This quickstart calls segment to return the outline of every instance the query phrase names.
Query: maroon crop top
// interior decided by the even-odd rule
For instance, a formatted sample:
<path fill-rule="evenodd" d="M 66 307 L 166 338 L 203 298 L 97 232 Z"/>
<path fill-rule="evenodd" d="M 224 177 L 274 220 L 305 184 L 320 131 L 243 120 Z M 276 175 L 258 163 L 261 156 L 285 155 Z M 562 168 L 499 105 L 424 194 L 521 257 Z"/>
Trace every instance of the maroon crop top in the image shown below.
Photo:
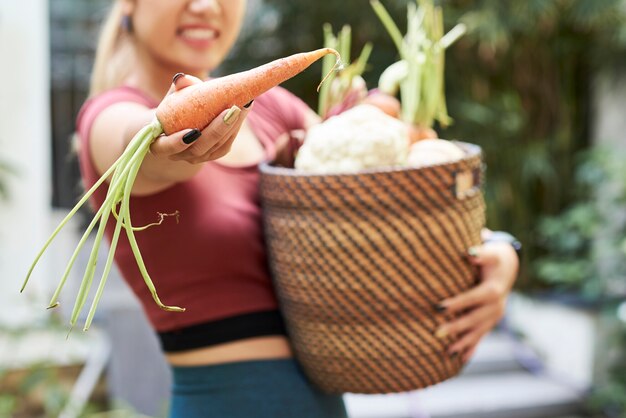
<path fill-rule="evenodd" d="M 258 189 L 259 173 L 257 166 L 231 167 L 213 161 L 205 164 L 199 173 L 192 178 L 153 195 L 132 197 L 130 203 L 133 224 L 138 226 L 154 222 L 158 219 L 157 212 L 167 213 L 180 212 L 179 224 L 172 218 L 165 218 L 163 224 L 135 234 L 148 271 L 164 304 L 184 307 L 187 311 L 180 313 L 164 311 L 157 306 L 143 280 L 125 234 L 120 236 L 115 258 L 122 275 L 140 300 L 149 320 L 159 335 L 165 351 L 179 351 L 248 337 L 285 333 L 272 285 L 265 251 Z M 278 87 L 257 98 L 247 120 L 253 132 L 264 147 L 268 161 L 275 156 L 275 139 L 289 131 L 303 128 L 306 104 L 286 90 Z M 137 102 L 152 108 L 158 104 L 137 90 L 129 87 L 122 87 L 104 93 L 87 101 L 80 111 L 77 122 L 79 141 L 79 160 L 84 186 L 90 188 L 99 177 L 94 168 L 89 149 L 89 132 L 97 115 L 108 106 L 121 102 Z M 101 205 L 106 194 L 106 183 L 92 196 L 91 203 L 95 209 Z M 109 240 L 114 227 L 112 222 L 106 227 Z"/>

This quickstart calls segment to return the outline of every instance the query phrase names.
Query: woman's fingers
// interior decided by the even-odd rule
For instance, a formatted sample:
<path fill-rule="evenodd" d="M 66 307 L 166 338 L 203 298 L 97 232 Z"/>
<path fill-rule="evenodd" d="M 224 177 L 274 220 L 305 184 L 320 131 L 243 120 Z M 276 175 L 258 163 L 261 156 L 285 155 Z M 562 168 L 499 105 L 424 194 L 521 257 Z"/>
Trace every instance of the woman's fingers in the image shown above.
<path fill-rule="evenodd" d="M 492 301 L 498 298 L 504 297 L 514 282 L 517 270 L 517 260 L 510 253 L 515 251 L 510 245 L 501 243 L 494 243 L 481 246 L 473 247 L 468 250 L 468 258 L 474 264 L 480 266 L 480 283 L 475 287 L 467 291 L 455 296 L 442 301 L 438 305 L 438 310 L 443 310 L 451 312 L 459 312 L 485 302 Z"/>
<path fill-rule="evenodd" d="M 214 127 L 213 123 L 203 131 L 203 137 L 212 138 L 212 140 L 207 140 L 201 147 L 199 143 L 195 146 L 197 150 L 191 149 L 188 151 L 197 153 L 197 158 L 203 161 L 212 160 L 225 156 L 224 149 L 229 150 L 233 142 L 236 138 L 243 123 L 250 110 L 251 104 L 242 108 L 234 106 L 216 118 L 217 122 Z"/>
<path fill-rule="evenodd" d="M 181 73 L 177 73 L 173 78 L 172 83 L 172 87 L 174 87 L 174 91 L 179 91 L 192 85 L 202 83 L 202 80 L 194 76 L 189 75 Z"/>
<path fill-rule="evenodd" d="M 194 76 L 183 74 L 185 73 L 178 73 L 173 76 L 172 83 L 168 91 L 165 96 L 169 96 L 175 92 L 179 91 L 194 84 L 202 83 L 202 80 Z"/>
<path fill-rule="evenodd" d="M 500 283 L 507 292 L 511 289 L 517 276 L 519 267 L 519 259 L 515 250 L 511 244 L 504 242 L 488 242 L 481 246 L 477 247 L 471 247 L 468 251 L 470 262 L 480 267 L 481 277 L 481 281 L 495 280 Z"/>
<path fill-rule="evenodd" d="M 504 293 L 504 287 L 499 281 L 493 280 L 486 280 L 465 292 L 451 298 L 445 300 L 440 303 L 438 309 L 451 313 L 459 313 L 476 306 L 495 301 L 502 297 Z"/>
<path fill-rule="evenodd" d="M 203 130 L 201 140 L 188 150 L 190 153 L 197 157 L 202 157 L 215 147 L 221 145 L 226 139 L 230 137 L 233 132 L 237 132 L 240 126 L 237 122 L 241 116 L 242 110 L 236 106 L 232 106 L 231 108 L 224 111 Z"/>
<path fill-rule="evenodd" d="M 163 135 L 160 136 L 155 139 L 150 147 L 150 153 L 156 157 L 169 157 L 181 153 L 187 149 L 200 137 L 201 133 L 198 129 L 187 129 L 182 131 L 176 132 L 169 136 Z"/>
<path fill-rule="evenodd" d="M 233 105 L 233 107 L 223 112 L 202 131 L 202 135 L 195 144 L 172 158 L 176 160 L 186 160 L 192 163 L 200 163 L 211 159 L 211 151 L 219 147 L 226 141 L 235 137 L 241 124 L 236 124 L 236 120 L 240 118 L 241 109 Z"/>
<path fill-rule="evenodd" d="M 222 133 L 215 137 L 219 139 L 212 143 L 212 145 L 205 150 L 204 154 L 208 157 L 214 152 L 228 142 L 232 142 L 238 133 L 248 112 L 248 110 L 244 108 L 242 109 L 236 106 L 234 106 L 226 112 L 222 117 L 223 122 L 221 128 L 225 128 Z M 213 133 L 207 132 L 209 135 Z"/>
<path fill-rule="evenodd" d="M 476 265 L 485 266 L 495 265 L 499 263 L 501 259 L 501 255 L 496 247 L 488 245 L 482 245 L 480 246 L 471 247 L 468 251 L 468 258 L 471 263 Z"/>
<path fill-rule="evenodd" d="M 453 337 L 457 340 L 448 347 L 449 351 L 459 354 L 464 353 L 464 360 L 469 359 L 478 341 L 498 323 L 504 314 L 506 301 L 508 294 L 517 274 L 518 264 L 518 259 L 512 246 L 505 243 L 492 242 L 484 245 L 470 248 L 468 252 L 469 258 L 473 264 L 480 266 L 480 281 L 478 285 L 460 294 L 442 301 L 436 307 L 438 311 L 445 311 L 453 317 L 458 315 L 458 317 L 443 325 L 436 332 L 436 336 L 442 338 Z"/>
<path fill-rule="evenodd" d="M 226 109 L 205 128 L 201 131 L 196 128 L 192 128 L 177 132 L 171 135 L 162 135 L 153 142 L 150 149 L 151 154 L 157 157 L 166 157 L 175 161 L 183 160 L 192 163 L 199 163 L 225 155 L 229 150 L 251 106 L 252 102 L 242 109 L 236 106 Z M 173 94 L 188 87 L 203 82 L 199 78 L 181 73 L 177 73 L 173 78 L 172 83 L 167 95 Z"/>
<path fill-rule="evenodd" d="M 201 131 L 197 129 L 187 129 L 168 136 L 163 135 L 156 139 L 151 146 L 151 153 L 158 157 L 166 157 L 174 161 L 185 161 L 195 164 L 222 157 L 229 151 L 245 119 L 251 108 L 252 102 L 242 108 L 235 106 L 225 110 Z M 173 86 L 178 90 L 202 81 L 191 76 L 183 75 L 174 80 Z"/>
<path fill-rule="evenodd" d="M 468 350 L 476 346 L 482 338 L 484 336 L 489 332 L 494 324 L 488 323 L 480 326 L 463 335 L 460 339 L 448 347 L 448 354 L 458 354 Z"/>
<path fill-rule="evenodd" d="M 235 132 L 229 140 L 225 141 L 224 142 L 221 146 L 211 151 L 210 150 L 210 155 L 209 159 L 211 160 L 215 160 L 220 158 L 226 155 L 230 150 L 234 141 L 236 138 L 237 134 Z"/>
<path fill-rule="evenodd" d="M 439 327 L 435 335 L 440 338 L 444 338 L 450 336 L 455 337 L 464 334 L 471 330 L 479 327 L 485 323 L 493 323 L 500 319 L 500 306 L 496 303 L 479 307 Z"/>
<path fill-rule="evenodd" d="M 224 155 L 224 149 L 229 150 L 239 131 L 249 111 L 251 106 L 241 108 L 234 106 L 224 111 L 209 124 L 201 133 L 201 135 L 193 145 L 170 158 L 176 161 L 184 160 L 194 164 L 216 159 Z"/>

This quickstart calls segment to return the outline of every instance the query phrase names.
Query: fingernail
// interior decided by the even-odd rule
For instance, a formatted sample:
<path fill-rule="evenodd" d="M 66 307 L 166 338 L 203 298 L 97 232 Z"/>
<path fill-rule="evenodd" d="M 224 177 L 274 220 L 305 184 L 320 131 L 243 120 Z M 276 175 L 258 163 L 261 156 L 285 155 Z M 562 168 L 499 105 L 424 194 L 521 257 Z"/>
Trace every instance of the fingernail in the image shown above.
<path fill-rule="evenodd" d="M 468 254 L 469 256 L 474 258 L 478 256 L 479 254 L 478 248 L 474 247 L 470 247 L 468 250 Z"/>
<path fill-rule="evenodd" d="M 456 351 L 451 351 L 449 354 L 451 358 L 455 359 L 456 358 L 457 358 L 459 353 Z"/>
<path fill-rule="evenodd" d="M 245 105 L 243 107 L 247 109 L 248 108 L 251 106 L 254 101 L 255 100 L 252 100 Z"/>
<path fill-rule="evenodd" d="M 176 84 L 177 80 L 185 75 L 184 73 L 179 72 L 174 75 L 172 81 L 173 84 Z"/>
<path fill-rule="evenodd" d="M 240 108 L 236 106 L 232 106 L 226 114 L 223 119 L 223 122 L 227 125 L 229 125 L 233 123 L 238 117 L 241 112 Z"/>
<path fill-rule="evenodd" d="M 182 139 L 185 144 L 191 144 L 201 136 L 201 132 L 197 129 L 192 129 L 192 130 L 185 134 Z"/>
<path fill-rule="evenodd" d="M 447 308 L 441 304 L 439 303 L 438 303 L 434 305 L 434 310 L 440 313 L 445 312 Z"/>
<path fill-rule="evenodd" d="M 436 331 L 435 335 L 437 338 L 442 339 L 448 336 L 448 333 L 445 328 L 440 328 Z"/>

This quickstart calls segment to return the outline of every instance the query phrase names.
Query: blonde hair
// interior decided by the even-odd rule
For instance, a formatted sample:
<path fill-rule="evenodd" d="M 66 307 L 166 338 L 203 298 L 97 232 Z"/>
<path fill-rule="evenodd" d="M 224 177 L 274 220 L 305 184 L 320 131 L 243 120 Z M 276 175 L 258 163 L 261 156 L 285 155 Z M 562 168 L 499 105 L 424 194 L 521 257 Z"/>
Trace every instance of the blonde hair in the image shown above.
<path fill-rule="evenodd" d="M 94 63 L 91 76 L 89 96 L 93 96 L 101 93 L 107 90 L 120 86 L 131 71 L 134 61 L 134 50 L 132 35 L 128 33 L 122 26 L 123 12 L 121 0 L 116 0 L 103 24 L 97 45 Z"/>

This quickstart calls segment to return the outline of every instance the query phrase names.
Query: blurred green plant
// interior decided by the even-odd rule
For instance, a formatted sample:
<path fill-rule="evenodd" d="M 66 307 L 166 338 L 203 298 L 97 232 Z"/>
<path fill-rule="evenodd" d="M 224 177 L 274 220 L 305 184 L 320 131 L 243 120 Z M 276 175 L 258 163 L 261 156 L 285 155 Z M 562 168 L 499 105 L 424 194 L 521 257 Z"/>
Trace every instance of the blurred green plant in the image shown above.
<path fill-rule="evenodd" d="M 76 372 L 69 367 L 58 367 L 48 361 L 38 361 L 23 367 L 14 367 L 6 364 L 0 367 L 0 417 L 6 417 L 59 416 L 69 398 L 72 383 L 68 381 L 68 376 Z M 51 316 L 27 328 L 17 328 L 0 326 L 0 330 L 3 340 L 17 340 L 30 333 L 52 329 L 63 331 L 61 324 L 55 316 Z"/>
<path fill-rule="evenodd" d="M 0 385 L 2 392 L 0 396 L 0 416 L 7 417 L 20 416 L 29 416 L 44 413 L 44 416 L 58 416 L 68 398 L 68 392 L 58 384 L 58 376 L 57 369 L 40 364 L 35 364 L 23 372 L 19 377 L 11 379 L 12 383 Z M 45 387 L 45 391 L 40 400 L 41 405 L 34 405 L 37 403 L 30 399 L 30 394 Z M 12 376 L 8 370 L 0 370 L 0 380 L 9 380 Z"/>
<path fill-rule="evenodd" d="M 0 364 L 0 417 L 24 418 L 35 417 L 58 417 L 65 410 L 71 397 L 71 392 L 84 365 L 80 363 L 64 365 L 60 365 L 48 358 L 17 367 L 11 364 Z M 76 416 L 80 418 L 150 418 L 138 413 L 129 405 L 111 401 L 106 394 L 106 382 L 103 378 L 81 410 Z M 46 333 L 53 331 L 63 335 L 67 332 L 67 325 L 64 318 L 57 314 L 53 314 L 38 322 L 27 327 L 10 327 L 0 326 L 0 333 L 6 349 L 6 341 L 17 340 L 39 332 Z"/>
<path fill-rule="evenodd" d="M 17 171 L 13 165 L 5 161 L 0 160 L 0 200 L 7 200 L 10 196 L 9 188 L 8 183 L 8 178 L 17 174 Z"/>
<path fill-rule="evenodd" d="M 537 220 L 548 215 L 557 215 L 570 206 L 578 196 L 573 181 L 577 167 L 576 155 L 590 146 L 592 125 L 591 100 L 594 77 L 600 72 L 616 64 L 626 45 L 622 34 L 626 25 L 626 17 L 621 0 L 580 0 L 505 2 L 494 0 L 454 1 L 447 16 L 468 26 L 471 35 L 460 40 L 459 45 L 450 50 L 446 83 L 450 113 L 458 122 L 446 131 L 446 136 L 465 138 L 482 146 L 486 154 L 487 170 L 486 198 L 488 203 L 488 221 L 490 228 L 510 230 L 525 243 L 524 277 L 518 286 L 528 289 L 543 287 L 546 282 L 536 276 L 531 261 L 544 254 L 546 249 L 539 245 Z M 588 214 L 583 206 L 569 215 L 571 223 Z M 575 275 L 579 266 L 570 265 L 567 269 Z"/>
<path fill-rule="evenodd" d="M 626 159 L 626 152 L 615 147 L 594 147 L 589 151 L 582 153 L 579 157 L 573 185 L 575 200 L 570 206 L 555 216 L 549 216 L 540 220 L 538 228 L 538 243 L 545 251 L 545 255 L 538 258 L 534 266 L 536 276 L 557 289 L 576 293 L 585 300 L 591 302 L 606 299 L 615 299 L 626 298 L 626 226 L 626 167 L 623 163 Z"/>
<path fill-rule="evenodd" d="M 592 308 L 601 315 L 603 327 L 606 335 L 598 346 L 602 347 L 603 352 L 589 404 L 592 410 L 607 417 L 626 417 L 626 321 L 626 241 L 626 166 L 622 163 L 626 158 L 626 152 L 618 147 L 592 147 L 592 149 L 579 155 L 574 184 L 575 202 L 558 215 L 543 218 L 539 223 L 539 244 L 546 251 L 546 255 L 538 259 L 534 265 L 537 277 L 551 285 L 553 293 L 576 294 L 574 301 Z M 621 303 L 621 311 L 616 307 Z"/>

